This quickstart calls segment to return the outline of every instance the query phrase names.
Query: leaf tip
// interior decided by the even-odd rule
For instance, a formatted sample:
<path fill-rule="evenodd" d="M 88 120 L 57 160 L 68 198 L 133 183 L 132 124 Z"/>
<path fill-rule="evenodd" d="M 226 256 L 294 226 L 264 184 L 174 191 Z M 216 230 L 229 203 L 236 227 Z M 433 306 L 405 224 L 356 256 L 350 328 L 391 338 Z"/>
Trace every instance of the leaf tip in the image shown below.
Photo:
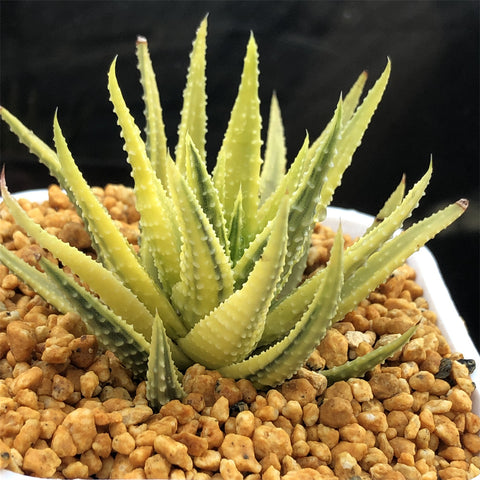
<path fill-rule="evenodd" d="M 463 199 L 459 199 L 456 203 L 458 205 L 465 211 L 468 207 L 469 206 L 469 202 L 468 199 L 467 199 L 461 198 Z"/>

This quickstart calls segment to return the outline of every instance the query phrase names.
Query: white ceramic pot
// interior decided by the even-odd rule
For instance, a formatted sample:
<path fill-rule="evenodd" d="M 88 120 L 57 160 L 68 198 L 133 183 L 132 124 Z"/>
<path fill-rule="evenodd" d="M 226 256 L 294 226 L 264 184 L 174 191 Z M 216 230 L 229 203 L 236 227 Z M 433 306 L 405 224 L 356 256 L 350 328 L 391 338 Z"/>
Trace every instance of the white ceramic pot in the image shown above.
<path fill-rule="evenodd" d="M 424 288 L 424 295 L 433 311 L 437 314 L 439 327 L 453 351 L 463 353 L 464 357 L 475 360 L 478 368 L 473 374 L 472 378 L 476 385 L 480 385 L 480 355 L 468 333 L 464 322 L 457 310 L 442 277 L 436 261 L 428 248 L 424 247 L 409 258 L 408 262 L 417 272 L 417 282 Z M 328 211 L 327 219 L 324 223 L 335 230 L 341 221 L 343 231 L 354 237 L 361 235 L 373 220 L 371 216 L 352 210 L 330 207 Z M 15 194 L 16 197 L 28 198 L 33 201 L 43 201 L 46 197 L 46 190 L 33 190 Z M 4 470 L 0 474 L 0 480 L 25 480 L 34 478 Z M 480 416 L 480 393 L 478 389 L 472 395 L 474 413 Z"/>

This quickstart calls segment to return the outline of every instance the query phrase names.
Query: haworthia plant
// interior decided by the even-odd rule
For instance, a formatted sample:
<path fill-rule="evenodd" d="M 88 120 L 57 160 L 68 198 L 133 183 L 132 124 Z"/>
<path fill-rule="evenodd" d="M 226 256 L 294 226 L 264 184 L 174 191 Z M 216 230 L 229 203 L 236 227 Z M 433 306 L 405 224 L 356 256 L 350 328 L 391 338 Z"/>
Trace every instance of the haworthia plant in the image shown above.
<path fill-rule="evenodd" d="M 404 179 L 386 202 L 369 229 L 350 247 L 344 248 L 340 225 L 328 264 L 301 284 L 314 223 L 322 218 L 383 95 L 390 73 L 390 61 L 362 102 L 361 98 L 367 75 L 362 73 L 344 99 L 340 98 L 330 122 L 312 143 L 308 135 L 289 167 L 280 107 L 275 94 L 272 98 L 264 161 L 262 157 L 260 102 L 258 96 L 258 51 L 253 34 L 249 38 L 239 90 L 214 169 L 209 173 L 206 155 L 206 48 L 207 22 L 205 18 L 198 29 L 191 56 L 174 159 L 169 154 L 157 86 L 146 39 L 139 36 L 136 46 L 141 82 L 144 92 L 146 127 L 144 138 L 129 111 L 116 77 L 114 59 L 108 74 L 108 87 L 134 180 L 134 190 L 141 219 L 140 253 L 135 253 L 93 193 L 76 166 L 55 114 L 53 150 L 5 108 L 0 109 L 1 117 L 56 178 L 80 213 L 98 256 L 96 261 L 40 228 L 9 193 L 3 173 L 1 183 L 2 198 L 21 227 L 89 287 L 88 291 L 60 268 L 44 258 L 41 272 L 1 246 L 0 260 L 61 312 L 76 311 L 105 347 L 113 351 L 136 376 L 147 379 L 147 397 L 154 407 L 184 395 L 181 384 L 182 371 L 196 361 L 233 378 L 248 378 L 259 387 L 275 386 L 296 374 L 333 324 L 339 321 L 413 253 L 462 214 L 468 203 L 462 200 L 394 235 L 416 207 L 428 184 L 433 167 L 406 194 Z M 364 374 L 404 345 L 415 331 L 413 327 L 392 343 L 324 373 L 330 382 Z"/>

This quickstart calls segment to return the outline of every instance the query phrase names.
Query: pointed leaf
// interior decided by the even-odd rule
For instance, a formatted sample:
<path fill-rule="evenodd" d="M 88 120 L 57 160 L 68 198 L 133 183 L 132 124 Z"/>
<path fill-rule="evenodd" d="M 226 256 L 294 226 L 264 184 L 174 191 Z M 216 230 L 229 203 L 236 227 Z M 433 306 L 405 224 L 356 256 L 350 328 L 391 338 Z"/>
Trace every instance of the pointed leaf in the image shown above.
<path fill-rule="evenodd" d="M 59 180 L 62 185 L 64 183 L 60 180 L 63 178 L 60 162 L 59 162 L 55 151 L 39 138 L 17 118 L 4 107 L 0 107 L 0 115 L 10 128 L 11 131 L 16 134 L 20 142 L 27 146 L 30 152 L 38 157 L 41 162 L 49 169 L 51 174 Z"/>
<path fill-rule="evenodd" d="M 335 320 L 339 321 L 373 290 L 381 283 L 386 280 L 393 271 L 405 262 L 407 258 L 421 247 L 428 241 L 463 214 L 468 205 L 468 201 L 462 199 L 415 224 L 386 243 L 368 259 L 365 265 L 355 271 L 345 283 L 342 292 L 342 299 Z"/>
<path fill-rule="evenodd" d="M 207 17 L 205 17 L 198 28 L 192 51 L 190 57 L 190 64 L 187 76 L 187 83 L 183 95 L 183 106 L 181 114 L 181 121 L 178 131 L 178 143 L 175 152 L 176 162 L 181 173 L 185 175 L 185 147 L 187 146 L 186 137 L 187 134 L 191 137 L 199 152 L 202 161 L 205 162 L 205 142 L 207 118 L 206 115 L 206 80 L 205 76 L 206 58 Z"/>
<path fill-rule="evenodd" d="M 270 219 L 274 217 L 279 204 L 286 192 L 291 195 L 297 190 L 302 180 L 309 149 L 309 137 L 307 133 L 303 143 L 294 161 L 276 189 L 274 193 L 270 195 L 260 207 L 257 215 L 258 221 L 257 232 L 261 231 Z"/>
<path fill-rule="evenodd" d="M 417 327 L 414 325 L 396 339 L 383 346 L 374 349 L 366 354 L 344 364 L 321 372 L 327 379 L 329 385 L 335 382 L 345 380 L 354 377 L 363 377 L 367 372 L 371 370 L 377 365 L 381 364 L 406 344 L 414 333 Z"/>
<path fill-rule="evenodd" d="M 180 235 L 165 191 L 155 174 L 146 154 L 145 145 L 141 138 L 139 130 L 125 103 L 115 75 L 115 65 L 117 61 L 113 60 L 108 76 L 108 86 L 112 103 L 120 125 L 125 143 L 124 148 L 128 154 L 128 161 L 132 168 L 132 175 L 134 179 L 134 190 L 136 198 L 136 207 L 140 213 L 141 217 L 142 237 L 147 239 L 149 247 L 155 252 L 153 259 L 160 276 L 160 280 L 165 291 L 170 292 L 172 287 L 180 279 L 179 272 Z"/>
<path fill-rule="evenodd" d="M 311 164 L 309 170 L 303 178 L 297 190 L 292 196 L 289 214 L 288 241 L 287 254 L 282 279 L 279 288 L 280 296 L 285 296 L 299 284 L 306 266 L 306 261 L 315 219 L 315 213 L 325 180 L 325 170 L 329 169 L 335 155 L 337 143 L 341 141 L 340 134 L 340 129 L 342 114 L 342 102 L 340 101 L 336 109 L 330 132 L 325 143 L 317 153 L 314 160 Z"/>
<path fill-rule="evenodd" d="M 327 177 L 320 198 L 317 214 L 317 218 L 321 221 L 325 218 L 326 212 L 326 208 L 330 203 L 334 192 L 338 185 L 340 185 L 343 174 L 350 164 L 353 154 L 359 145 L 374 113 L 382 97 L 389 78 L 391 67 L 390 60 L 388 60 L 387 65 L 383 73 L 369 92 L 360 106 L 342 130 L 342 136 L 337 146 L 337 152 L 329 170 L 325 174 Z"/>
<path fill-rule="evenodd" d="M 344 99 L 343 106 L 343 119 L 342 124 L 343 126 L 349 121 L 356 109 L 359 103 L 360 98 L 363 92 L 364 87 L 368 77 L 367 71 L 363 71 L 359 76 L 354 84 L 350 89 Z"/>
<path fill-rule="evenodd" d="M 359 101 L 363 91 L 368 75 L 366 71 L 363 71 L 360 75 L 343 100 L 342 123 L 342 130 L 351 118 L 358 106 Z M 310 150 L 310 156 L 312 156 L 325 141 L 331 121 L 322 132 L 315 140 L 312 144 Z"/>
<path fill-rule="evenodd" d="M 245 225 L 244 235 L 248 242 L 254 237 L 257 210 L 258 206 L 259 182 L 261 159 L 260 151 L 261 147 L 261 127 L 260 104 L 258 96 L 258 56 L 256 44 L 252 34 L 249 41 L 245 58 L 241 82 L 236 100 L 232 110 L 230 119 L 214 172 L 215 184 L 219 190 L 221 199 L 225 210 L 226 224 L 230 224 L 239 190 L 242 190 Z"/>
<path fill-rule="evenodd" d="M 348 278 L 357 268 L 365 263 L 370 255 L 379 249 L 397 230 L 401 228 L 405 220 L 410 217 L 412 211 L 416 208 L 428 185 L 432 174 L 432 162 L 426 172 L 418 182 L 414 185 L 400 204 L 386 217 L 381 222 L 369 229 L 352 245 L 347 249 L 346 258 L 346 277 Z M 392 195 L 398 195 L 398 187 Z M 390 209 L 391 205 L 387 203 L 387 208 Z M 379 215 L 383 215 L 382 211 Z"/>
<path fill-rule="evenodd" d="M 143 98 L 145 105 L 146 131 L 146 148 L 148 157 L 158 178 L 160 179 L 164 188 L 167 188 L 166 168 L 167 156 L 167 142 L 159 94 L 156 80 L 149 52 L 147 40 L 145 37 L 139 36 L 136 43 L 136 53 L 138 61 L 138 68 L 140 72 L 140 79 L 143 89 Z"/>
<path fill-rule="evenodd" d="M 173 361 L 166 333 L 161 321 L 157 315 L 154 320 L 151 339 L 150 354 L 148 360 L 147 383 L 146 390 L 147 398 L 152 406 L 157 409 L 169 401 L 175 399 L 181 399 L 186 395 L 178 379 L 180 374 Z"/>
<path fill-rule="evenodd" d="M 280 183 L 285 173 L 287 159 L 286 158 L 286 151 L 284 131 L 279 104 L 276 96 L 274 92 L 271 101 L 269 123 L 268 129 L 264 163 L 262 169 L 260 181 L 260 204 L 263 204 L 270 194 L 274 192 Z"/>
<path fill-rule="evenodd" d="M 151 313 L 158 310 L 169 331 L 177 331 L 176 336 L 182 334 L 182 327 L 173 309 L 165 295 L 155 284 L 142 268 L 136 255 L 124 236 L 123 236 L 106 210 L 100 203 L 80 173 L 67 146 L 56 117 L 54 123 L 54 137 L 58 155 L 65 177 L 71 190 L 74 194 L 77 206 L 82 212 L 82 217 L 86 218 L 89 231 L 94 240 L 98 250 L 97 252 L 105 267 L 116 273 L 121 280 L 140 300 L 148 309 Z M 147 324 L 149 330 L 151 324 Z"/>
<path fill-rule="evenodd" d="M 396 189 L 392 193 L 376 216 L 371 226 L 367 229 L 366 233 L 367 233 L 385 220 L 398 206 L 402 201 L 404 197 L 406 178 L 404 174 L 399 184 Z"/>

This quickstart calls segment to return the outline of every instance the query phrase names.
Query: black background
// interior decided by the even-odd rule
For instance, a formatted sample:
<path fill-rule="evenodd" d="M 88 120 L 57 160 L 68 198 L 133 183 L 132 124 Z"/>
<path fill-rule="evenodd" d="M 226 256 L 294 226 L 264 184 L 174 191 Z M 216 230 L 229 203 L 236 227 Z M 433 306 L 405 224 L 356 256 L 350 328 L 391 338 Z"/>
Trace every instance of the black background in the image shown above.
<path fill-rule="evenodd" d="M 147 36 L 159 86 L 170 148 L 174 149 L 185 75 L 194 32 L 205 14 L 209 14 L 207 65 L 209 106 L 208 154 L 215 159 L 238 86 L 245 47 L 251 30 L 259 44 L 262 112 L 266 120 L 271 92 L 276 89 L 284 120 L 290 159 L 295 155 L 308 129 L 311 137 L 318 135 L 332 114 L 340 92 L 346 92 L 363 69 L 369 70 L 369 87 L 385 67 L 387 55 L 392 61 L 392 75 L 385 97 L 332 203 L 375 214 L 405 171 L 409 186 L 425 172 L 432 154 L 435 172 L 426 196 L 414 215 L 418 219 L 463 196 L 470 200 L 470 209 L 456 224 L 429 243 L 461 315 L 466 319 L 475 342 L 479 346 L 479 1 L 429 1 L 219 1 L 215 2 L 117 1 L 1 1 L 0 102 L 51 145 L 53 113 L 58 106 L 61 125 L 80 168 L 91 183 L 101 185 L 110 182 L 132 183 L 106 89 L 106 72 L 114 56 L 118 54 L 117 72 L 127 103 L 143 128 L 143 109 L 135 56 L 135 41 L 137 34 Z M 47 172 L 2 124 L 1 129 L 1 162 L 6 164 L 7 181 L 12 191 L 43 187 L 52 181 Z"/>

